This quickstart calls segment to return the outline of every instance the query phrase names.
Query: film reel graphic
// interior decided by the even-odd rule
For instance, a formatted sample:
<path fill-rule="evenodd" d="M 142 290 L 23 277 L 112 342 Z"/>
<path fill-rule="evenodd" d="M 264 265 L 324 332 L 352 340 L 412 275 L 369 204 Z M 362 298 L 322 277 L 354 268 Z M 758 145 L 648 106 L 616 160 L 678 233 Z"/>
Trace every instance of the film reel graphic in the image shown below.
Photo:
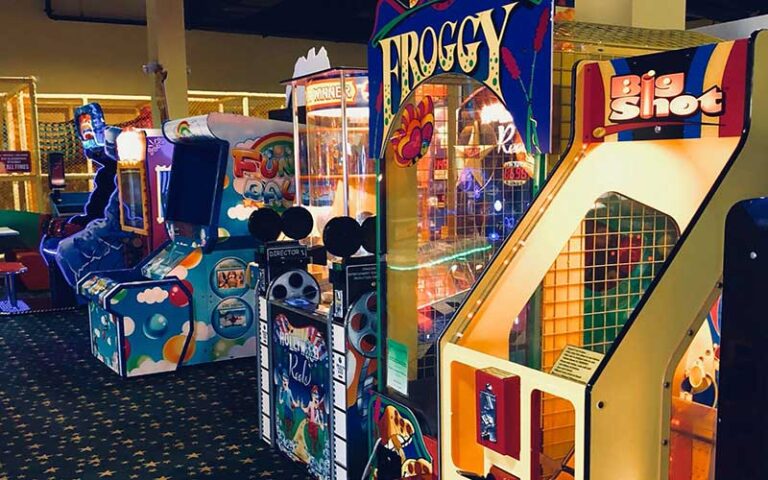
<path fill-rule="evenodd" d="M 292 270 L 282 274 L 271 283 L 267 292 L 267 298 L 271 301 L 275 300 L 279 301 L 298 300 L 306 302 L 308 307 L 316 308 L 320 302 L 320 288 L 316 279 L 306 271 L 302 270 Z"/>
<path fill-rule="evenodd" d="M 348 341 L 352 350 L 361 356 L 364 360 L 358 376 L 357 399 L 357 406 L 362 415 L 367 415 L 369 403 L 366 393 L 372 390 L 375 377 L 367 374 L 371 363 L 376 359 L 379 351 L 378 330 L 377 297 L 375 292 L 370 292 L 365 294 L 353 303 L 347 313 L 345 321 Z"/>

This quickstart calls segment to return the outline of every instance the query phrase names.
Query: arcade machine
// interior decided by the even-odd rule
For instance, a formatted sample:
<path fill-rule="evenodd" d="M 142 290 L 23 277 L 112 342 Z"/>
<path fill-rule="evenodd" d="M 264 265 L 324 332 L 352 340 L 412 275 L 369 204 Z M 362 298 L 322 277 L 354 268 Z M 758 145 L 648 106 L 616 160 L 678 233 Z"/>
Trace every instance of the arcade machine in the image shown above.
<path fill-rule="evenodd" d="M 722 310 L 725 320 L 721 356 L 718 301 L 723 275 L 723 233 L 729 208 L 744 199 L 764 196 L 768 191 L 768 167 L 763 160 L 768 143 L 768 94 L 768 33 L 761 32 L 748 39 L 635 58 L 579 64 L 574 75 L 574 128 L 571 146 L 550 178 L 440 338 L 440 478 L 561 479 L 711 479 L 715 472 L 723 478 L 761 478 L 761 472 L 734 467 L 735 451 L 749 452 L 763 433 L 733 432 L 745 426 L 745 415 L 734 415 L 733 385 L 749 378 L 749 372 L 724 367 L 754 360 L 737 337 L 729 343 L 730 315 L 727 289 Z M 757 240 L 743 239 L 738 259 L 727 257 L 733 266 L 761 259 Z M 727 453 L 719 454 L 724 442 L 728 442 Z M 718 423 L 718 404 L 724 407 Z"/>
<path fill-rule="evenodd" d="M 351 216 L 361 222 L 376 212 L 376 180 L 374 162 L 368 155 L 369 141 L 369 100 L 367 70 L 344 68 L 336 68 L 293 79 L 288 82 L 291 86 L 294 124 L 294 136 L 297 146 L 305 144 L 297 164 L 296 187 L 298 204 L 307 207 L 313 215 L 315 226 L 310 237 L 310 244 L 321 244 L 321 235 L 325 226 L 330 219 L 342 216 Z M 299 94 L 304 91 L 306 113 L 302 116 Z"/>
<path fill-rule="evenodd" d="M 252 233 L 264 245 L 262 254 L 257 254 L 257 262 L 262 265 L 266 302 L 259 330 L 260 360 L 260 423 L 262 439 L 275 446 L 292 460 L 306 464 L 309 474 L 318 479 L 353 478 L 346 473 L 365 459 L 363 425 L 375 379 L 377 353 L 376 300 L 376 258 L 368 252 L 375 250 L 375 217 L 369 217 L 362 225 L 350 217 L 337 217 L 328 221 L 323 232 L 323 247 L 333 258 L 329 269 L 331 302 L 323 302 L 320 282 L 307 270 L 314 260 L 307 246 L 301 243 L 313 231 L 313 219 L 308 210 L 297 206 L 286 211 L 281 218 L 273 211 L 261 210 L 252 215 L 250 225 Z M 282 232 L 286 240 L 276 241 Z M 328 268 L 324 254 L 322 266 Z"/>
<path fill-rule="evenodd" d="M 165 213 L 174 147 L 163 135 L 162 130 L 128 130 L 121 133 L 117 138 L 118 161 L 117 166 L 117 183 L 119 195 L 120 215 L 120 223 L 123 231 L 135 234 L 141 242 L 143 252 L 145 256 L 161 247 L 168 240 L 168 233 L 165 227 Z"/>
<path fill-rule="evenodd" d="M 83 230 L 95 220 L 104 218 L 111 198 L 115 190 L 116 154 L 116 138 L 121 129 L 106 125 L 103 112 L 99 104 L 93 103 L 76 108 L 74 120 L 76 133 L 82 144 L 85 155 L 98 166 L 93 182 L 94 188 L 92 192 L 64 192 L 66 185 L 65 159 L 62 155 L 54 153 L 49 156 L 49 185 L 51 189 L 50 200 L 53 217 L 46 229 L 46 233 L 41 242 L 40 251 L 49 269 L 51 303 L 55 308 L 72 307 L 78 304 L 73 287 L 76 281 L 72 273 L 60 266 L 57 260 L 60 256 L 59 251 L 62 243 L 67 244 L 62 251 L 79 257 L 77 250 L 81 245 L 74 246 L 72 237 Z M 84 253 L 88 258 L 92 255 Z"/>
<path fill-rule="evenodd" d="M 371 405 L 368 421 L 370 461 L 365 473 L 381 480 L 405 478 L 437 478 L 437 339 L 533 200 L 535 174 L 549 149 L 552 60 L 551 10 L 546 2 L 491 2 L 480 10 L 474 2 L 428 2 L 408 12 L 396 2 L 382 1 L 378 7 L 376 28 L 369 50 L 372 95 L 379 99 L 371 105 L 372 157 L 379 159 L 380 188 L 379 213 L 379 279 L 381 302 L 382 347 L 378 395 Z M 462 46 L 471 35 L 473 48 Z"/>
<path fill-rule="evenodd" d="M 164 138 L 160 130 L 128 130 L 117 134 L 113 153 L 116 163 L 116 175 L 111 181 L 117 185 L 117 191 L 113 192 L 103 212 L 103 217 L 90 222 L 83 231 L 61 241 L 56 256 L 56 262 L 65 280 L 72 286 L 92 272 L 132 268 L 167 240 L 163 215 L 164 202 L 169 176 L 173 145 Z"/>
<path fill-rule="evenodd" d="M 49 168 L 48 175 L 50 195 L 49 198 L 51 213 L 53 218 L 67 218 L 73 215 L 82 213 L 89 196 L 89 192 L 66 192 L 66 177 L 65 158 L 63 153 L 57 152 L 53 152 L 48 155 L 48 164 Z"/>
<path fill-rule="evenodd" d="M 364 418 L 367 412 L 378 361 L 378 333 L 376 313 L 376 259 L 371 253 L 375 251 L 376 178 L 373 165 L 368 156 L 368 82 L 365 70 L 334 69 L 293 80 L 294 130 L 298 151 L 307 152 L 297 160 L 297 198 L 306 208 L 297 207 L 285 212 L 280 222 L 268 213 L 257 212 L 252 219 L 253 233 L 260 237 L 263 247 L 257 250 L 257 263 L 261 269 L 260 295 L 264 304 L 260 324 L 261 367 L 260 371 L 261 429 L 263 439 L 294 460 L 307 464 L 309 473 L 318 478 L 359 478 L 365 459 Z M 306 123 L 299 119 L 298 93 L 302 88 L 306 94 Z M 259 232 L 269 232 L 269 223 L 282 225 L 282 231 L 290 240 L 277 241 L 281 228 L 272 228 L 272 235 L 261 236 Z"/>
<path fill-rule="evenodd" d="M 133 269 L 102 272 L 89 275 L 78 282 L 78 292 L 89 299 L 92 347 L 94 355 L 120 375 L 128 377 L 171 371 L 182 365 L 192 365 L 256 355 L 255 292 L 250 286 L 248 263 L 252 261 L 256 244 L 247 232 L 250 214 L 260 209 L 283 209 L 292 203 L 285 198 L 283 189 L 294 182 L 287 165 L 293 164 L 293 141 L 288 123 L 214 113 L 208 115 L 167 122 L 163 128 L 165 136 L 174 146 L 171 172 L 163 216 L 170 240 Z M 121 220 L 126 227 L 138 230 L 155 214 L 143 200 L 149 197 L 130 187 L 142 185 L 140 168 L 129 161 L 121 168 Z"/>

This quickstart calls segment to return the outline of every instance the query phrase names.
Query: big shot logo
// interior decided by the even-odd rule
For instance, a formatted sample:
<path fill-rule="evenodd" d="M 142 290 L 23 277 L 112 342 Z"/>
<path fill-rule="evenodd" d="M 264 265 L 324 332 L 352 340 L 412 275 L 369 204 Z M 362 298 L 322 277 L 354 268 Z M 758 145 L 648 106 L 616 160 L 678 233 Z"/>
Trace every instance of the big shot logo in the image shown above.
<path fill-rule="evenodd" d="M 616 76 L 611 79 L 611 112 L 609 118 L 612 122 L 623 122 L 635 120 L 665 119 L 671 117 L 689 117 L 700 112 L 712 116 L 720 116 L 724 110 L 724 93 L 718 86 L 714 86 L 698 96 L 685 92 L 686 77 L 685 73 L 678 73 L 663 75 L 659 75 L 652 70 L 642 76 L 632 75 Z"/>
<path fill-rule="evenodd" d="M 488 74 L 481 82 L 501 97 L 500 64 L 500 53 L 502 40 L 509 24 L 510 16 L 520 2 L 514 2 L 499 8 L 499 22 L 494 21 L 494 9 L 485 10 L 456 21 L 447 21 L 439 27 L 428 26 L 420 32 L 412 31 L 381 39 L 378 43 L 382 49 L 383 63 L 383 75 L 384 117 L 386 122 L 393 118 L 393 112 L 400 107 L 401 103 L 420 82 L 436 74 L 452 72 L 458 64 L 460 71 L 470 76 L 478 69 L 480 60 L 484 58 L 488 65 Z M 399 98 L 393 98 L 393 81 L 399 81 L 401 90 Z M 480 54 L 487 51 L 486 55 Z"/>

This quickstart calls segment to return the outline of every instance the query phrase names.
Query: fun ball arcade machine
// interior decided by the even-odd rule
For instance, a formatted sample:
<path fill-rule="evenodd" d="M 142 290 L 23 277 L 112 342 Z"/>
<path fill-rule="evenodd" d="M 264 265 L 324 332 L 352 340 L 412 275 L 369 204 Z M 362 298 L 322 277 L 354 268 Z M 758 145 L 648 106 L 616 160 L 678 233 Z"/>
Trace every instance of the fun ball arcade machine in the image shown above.
<path fill-rule="evenodd" d="M 278 235 L 264 236 L 264 252 L 260 255 L 264 282 L 261 288 L 264 305 L 260 325 L 261 367 L 260 373 L 261 433 L 266 442 L 273 443 L 290 458 L 307 464 L 309 473 L 318 478 L 359 478 L 365 459 L 364 419 L 375 380 L 378 350 L 375 286 L 376 282 L 375 241 L 376 177 L 373 164 L 368 156 L 368 81 L 365 71 L 354 69 L 334 69 L 293 80 L 294 130 L 297 146 L 303 141 L 307 147 L 297 163 L 297 190 L 300 205 L 285 212 L 280 222 L 284 235 L 295 240 L 272 242 Z M 270 230 L 268 224 L 278 224 L 274 215 L 259 212 L 251 219 L 256 235 Z M 301 121 L 297 99 L 301 90 L 306 92 L 306 122 Z"/>
<path fill-rule="evenodd" d="M 437 478 L 437 338 L 533 199 L 534 175 L 550 144 L 552 44 L 550 3 L 537 1 L 507 2 L 427 1 L 411 7 L 386 0 L 379 2 L 376 28 L 369 50 L 371 93 L 372 156 L 378 159 L 381 192 L 379 205 L 381 314 L 383 335 L 379 389 L 382 393 L 372 402 L 369 418 L 370 473 L 379 479 L 414 478 Z"/>
<path fill-rule="evenodd" d="M 170 240 L 133 270 L 96 273 L 78 283 L 79 292 L 89 298 L 93 349 L 96 356 L 122 376 L 134 376 L 175 370 L 180 365 L 191 365 L 256 355 L 255 314 L 256 296 L 249 284 L 247 264 L 253 259 L 255 243 L 247 231 L 250 214 L 260 208 L 285 208 L 282 196 L 277 189 L 266 196 L 257 188 L 265 183 L 261 173 L 262 162 L 283 165 L 293 162 L 290 124 L 215 113 L 208 115 L 169 122 L 164 125 L 164 136 L 175 145 L 164 216 Z M 136 195 L 125 193 L 130 201 L 124 206 L 122 218 L 135 226 L 139 224 L 137 218 L 148 213 L 135 205 Z M 273 177 L 293 181 L 284 168 L 278 168 Z M 127 168 L 127 177 L 134 178 L 136 173 Z M 249 166 L 243 167 L 241 158 L 249 159 Z"/>
<path fill-rule="evenodd" d="M 722 289 L 724 228 L 727 212 L 736 202 L 768 193 L 768 169 L 763 159 L 768 143 L 765 113 L 768 106 L 768 36 L 763 31 L 752 38 L 660 54 L 578 65 L 574 79 L 574 129 L 571 146 L 532 205 L 440 339 L 440 476 L 446 479 L 472 478 L 563 479 L 713 479 L 718 394 L 717 382 L 730 374 L 724 369 L 718 375 L 720 322 L 717 301 Z M 745 424 L 722 416 L 718 429 Z M 723 339 L 727 344 L 729 319 L 725 307 Z M 523 343 L 511 341 L 521 328 L 527 333 Z M 737 469 L 728 476 L 758 477 Z M 743 372 L 731 371 L 732 379 L 746 378 Z M 735 447 L 729 446 L 730 468 Z M 698 338 L 702 325 L 707 338 Z"/>

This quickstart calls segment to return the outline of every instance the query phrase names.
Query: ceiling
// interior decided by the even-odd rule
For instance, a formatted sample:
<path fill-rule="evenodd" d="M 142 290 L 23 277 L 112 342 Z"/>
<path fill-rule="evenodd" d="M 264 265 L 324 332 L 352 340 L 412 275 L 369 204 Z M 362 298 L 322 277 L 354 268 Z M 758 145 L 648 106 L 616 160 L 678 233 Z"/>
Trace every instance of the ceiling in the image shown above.
<path fill-rule="evenodd" d="M 375 0 L 185 0 L 186 28 L 224 32 L 312 39 L 316 40 L 364 43 L 369 39 L 374 19 Z M 145 0 L 49 0 L 43 0 L 51 17 L 70 20 L 113 21 L 120 23 L 143 23 L 145 16 Z M 730 21 L 759 15 L 768 14 L 768 0 L 687 0 L 688 19 L 692 26 Z"/>
<path fill-rule="evenodd" d="M 727 22 L 755 16 L 768 14 L 768 1 L 764 0 L 687 0 L 687 14 L 689 21 L 702 20 L 708 20 L 714 23 Z"/>
<path fill-rule="evenodd" d="M 374 21 L 375 0 L 209 0 L 185 0 L 187 28 L 257 34 L 268 36 L 280 36 L 332 41 L 365 43 L 369 39 Z"/>

